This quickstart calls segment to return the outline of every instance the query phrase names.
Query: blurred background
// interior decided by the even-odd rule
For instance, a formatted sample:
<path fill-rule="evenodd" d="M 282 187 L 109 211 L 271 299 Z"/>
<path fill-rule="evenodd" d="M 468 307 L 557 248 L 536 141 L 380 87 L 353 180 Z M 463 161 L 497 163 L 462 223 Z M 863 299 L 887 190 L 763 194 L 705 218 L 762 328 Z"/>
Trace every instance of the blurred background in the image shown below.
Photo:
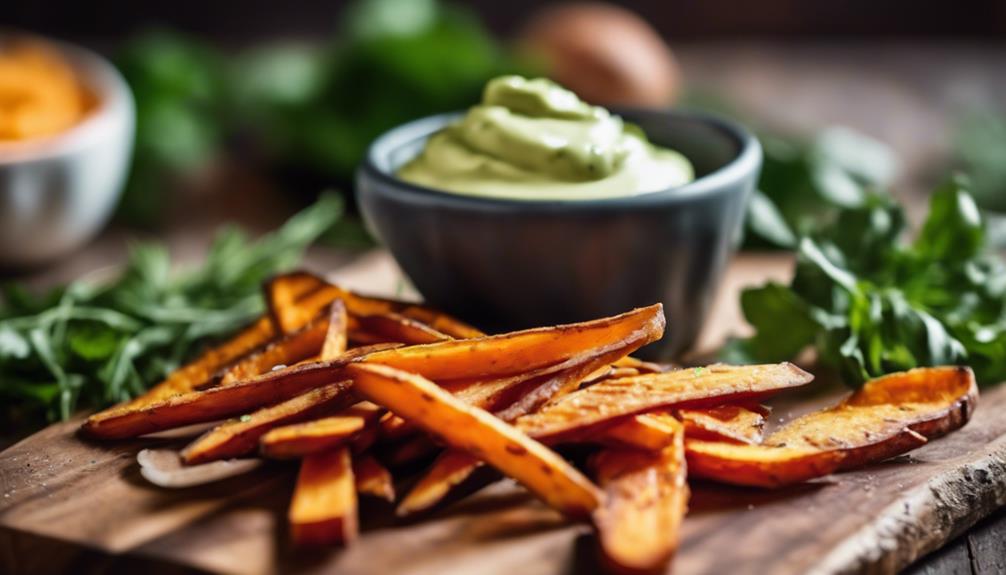
<path fill-rule="evenodd" d="M 981 206 L 994 211 L 1006 208 L 1006 120 L 1006 3 L 993 0 L 962 2 L 806 2 L 774 0 L 759 3 L 654 1 L 599 5 L 561 5 L 529 1 L 446 3 L 429 0 L 376 0 L 284 3 L 251 0 L 239 4 L 185 0 L 156 4 L 112 1 L 85 3 L 35 0 L 6 7 L 5 27 L 77 43 L 109 57 L 124 75 L 136 97 L 137 129 L 133 160 L 111 229 L 101 236 L 100 246 L 59 267 L 62 278 L 94 267 L 88 256 L 107 260 L 107 251 L 125 250 L 124 237 L 149 235 L 164 239 L 180 253 L 199 253 L 209 232 L 223 220 L 238 221 L 255 232 L 269 229 L 329 187 L 346 194 L 349 214 L 322 241 L 344 248 L 366 247 L 372 241 L 352 216 L 352 173 L 367 144 L 379 133 L 410 118 L 469 106 L 486 79 L 505 71 L 552 76 L 600 104 L 673 105 L 711 109 L 740 118 L 759 132 L 768 153 L 760 201 L 753 208 L 748 247 L 783 248 L 805 227 L 812 226 L 821 204 L 856 202 L 867 190 L 882 189 L 904 199 L 910 218 L 925 210 L 924 193 L 956 167 L 968 170 Z M 611 80 L 598 87 L 589 82 L 602 71 Z M 31 277 L 50 278 L 36 266 Z"/>

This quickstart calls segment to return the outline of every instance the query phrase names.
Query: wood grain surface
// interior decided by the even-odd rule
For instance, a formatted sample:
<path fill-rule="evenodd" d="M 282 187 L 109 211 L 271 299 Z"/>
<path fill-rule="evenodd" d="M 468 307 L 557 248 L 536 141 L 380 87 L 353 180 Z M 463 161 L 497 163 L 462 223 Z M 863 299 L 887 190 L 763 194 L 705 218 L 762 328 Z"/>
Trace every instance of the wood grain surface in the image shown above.
<path fill-rule="evenodd" d="M 592 573 L 595 567 L 593 540 L 587 527 L 570 524 L 506 480 L 470 498 L 413 522 L 396 522 L 389 506 L 368 501 L 362 509 L 363 534 L 357 545 L 348 551 L 306 552 L 289 548 L 283 520 L 292 485 L 293 467 L 276 464 L 212 485 L 180 490 L 163 490 L 148 484 L 139 477 L 135 454 L 141 445 L 180 446 L 179 440 L 146 440 L 97 445 L 76 437 L 77 420 L 49 428 L 0 454 L 0 487 L 5 501 L 0 516 L 0 573 L 125 572 L 140 568 L 154 572 L 208 571 L 242 573 L 295 572 L 357 574 L 374 573 L 433 574 L 508 573 L 535 574 Z M 985 394 L 972 422 L 962 430 L 898 459 L 783 491 L 757 490 L 696 483 L 675 566 L 676 573 L 892 573 L 946 542 L 1006 502 L 1006 388 Z M 800 411 L 783 404 L 776 408 L 782 420 Z"/>

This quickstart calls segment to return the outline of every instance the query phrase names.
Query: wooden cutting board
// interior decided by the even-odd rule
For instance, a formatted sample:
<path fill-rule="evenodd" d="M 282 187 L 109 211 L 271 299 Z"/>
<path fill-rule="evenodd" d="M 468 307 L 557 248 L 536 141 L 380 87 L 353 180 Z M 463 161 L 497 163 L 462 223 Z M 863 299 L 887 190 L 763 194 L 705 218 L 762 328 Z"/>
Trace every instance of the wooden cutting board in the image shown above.
<path fill-rule="evenodd" d="M 219 483 L 182 490 L 162 490 L 142 480 L 134 457 L 141 447 L 179 445 L 179 439 L 136 440 L 107 444 L 89 443 L 76 436 L 77 420 L 49 427 L 0 453 L 0 573 L 215 572 L 253 573 L 428 574 L 576 574 L 597 572 L 596 551 L 588 527 L 568 523 L 509 482 L 498 483 L 470 498 L 417 521 L 398 522 L 387 505 L 366 501 L 361 509 L 363 533 L 358 544 L 348 551 L 303 551 L 289 548 L 283 522 L 296 468 L 276 463 Z M 676 573 L 796 574 L 815 573 L 894 572 L 955 536 L 1006 502 L 1006 388 L 987 389 L 969 426 L 898 459 L 853 472 L 843 473 L 796 488 L 777 491 L 743 489 L 696 482 L 679 552 L 673 565 Z M 789 273 L 785 260 L 746 260 L 735 263 L 704 341 L 714 342 L 737 327 L 736 287 Z M 382 255 L 339 276 L 350 284 L 390 285 L 397 274 Z M 773 424 L 834 399 L 839 390 L 818 388 L 816 396 L 791 397 L 777 401 Z"/>

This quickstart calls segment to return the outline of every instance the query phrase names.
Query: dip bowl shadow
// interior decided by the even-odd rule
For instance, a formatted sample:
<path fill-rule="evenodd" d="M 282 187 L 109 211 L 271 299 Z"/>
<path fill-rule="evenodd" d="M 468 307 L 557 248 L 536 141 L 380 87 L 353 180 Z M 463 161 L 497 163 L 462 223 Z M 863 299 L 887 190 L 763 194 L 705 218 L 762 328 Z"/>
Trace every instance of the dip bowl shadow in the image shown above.
<path fill-rule="evenodd" d="M 641 127 L 653 143 L 682 152 L 694 165 L 697 179 L 685 185 L 631 197 L 583 201 L 532 201 L 470 197 L 410 184 L 395 177 L 396 170 L 420 152 L 427 138 L 459 115 L 445 114 L 409 122 L 382 135 L 372 144 L 357 174 L 357 199 L 367 226 L 387 247 L 426 301 L 490 332 L 586 320 L 619 313 L 661 301 L 668 321 L 664 339 L 643 349 L 645 358 L 670 358 L 687 350 L 696 340 L 726 266 L 741 239 L 744 212 L 763 160 L 757 139 L 737 123 L 706 114 L 666 110 L 616 109 L 616 113 Z"/>

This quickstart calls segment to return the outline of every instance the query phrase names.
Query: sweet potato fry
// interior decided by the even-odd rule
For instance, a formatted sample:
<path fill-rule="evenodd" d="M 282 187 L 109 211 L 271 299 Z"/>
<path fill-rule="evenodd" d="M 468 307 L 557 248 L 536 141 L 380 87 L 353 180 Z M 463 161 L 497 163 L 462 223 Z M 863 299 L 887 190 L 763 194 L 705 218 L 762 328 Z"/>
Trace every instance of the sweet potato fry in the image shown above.
<path fill-rule="evenodd" d="M 675 364 L 650 362 L 638 359 L 634 357 L 628 356 L 619 360 L 613 364 L 616 367 L 622 367 L 635 369 L 642 373 L 660 373 L 680 368 Z"/>
<path fill-rule="evenodd" d="M 919 368 L 886 376 L 871 381 L 836 406 L 798 418 L 766 438 L 763 445 L 753 446 L 691 440 L 686 441 L 686 453 L 692 475 L 735 484 L 776 487 L 883 460 L 906 452 L 962 426 L 968 421 L 977 400 L 977 387 L 971 369 L 962 367 Z"/>
<path fill-rule="evenodd" d="M 417 427 L 411 424 L 400 417 L 390 412 L 386 412 L 379 422 L 379 434 L 381 439 L 386 440 L 398 440 L 403 439 L 419 431 Z"/>
<path fill-rule="evenodd" d="M 845 455 L 842 451 L 826 451 L 810 447 L 776 447 L 761 445 L 752 445 L 688 439 L 685 443 L 689 477 L 710 479 L 731 484 L 764 487 L 777 487 L 797 483 L 824 476 L 837 471 Z"/>
<path fill-rule="evenodd" d="M 350 328 L 348 332 L 348 343 L 350 347 L 361 346 L 369 346 L 385 342 L 385 338 L 365 331 L 361 329 L 355 316 L 349 316 L 349 320 Z M 397 344 L 401 346 L 405 344 Z"/>
<path fill-rule="evenodd" d="M 395 491 L 392 477 L 389 471 L 374 458 L 368 455 L 353 457 L 353 471 L 357 493 L 372 496 L 392 503 L 395 498 Z"/>
<path fill-rule="evenodd" d="M 206 386 L 222 368 L 266 345 L 280 333 L 277 329 L 278 322 L 270 316 L 263 316 L 250 326 L 222 344 L 208 350 L 195 360 L 172 373 L 168 378 L 128 404 L 134 408 L 143 405 L 148 405 L 175 395 L 188 392 Z M 292 288 L 288 291 L 290 299 L 304 295 L 305 287 Z M 267 287 L 267 295 L 271 290 Z"/>
<path fill-rule="evenodd" d="M 296 302 L 311 293 L 316 291 L 327 283 L 313 274 L 299 271 L 279 275 L 268 281 L 264 287 L 266 303 L 273 321 L 280 333 L 291 334 L 299 330 L 313 315 L 309 315 L 307 319 L 302 319 L 302 311 L 296 307 Z"/>
<path fill-rule="evenodd" d="M 285 293 L 286 284 L 281 281 L 285 276 L 276 279 L 272 288 L 268 289 L 271 315 L 284 333 L 294 333 L 320 315 L 336 301 L 342 301 L 348 314 L 346 324 L 347 338 L 358 344 L 367 345 L 389 341 L 386 337 L 370 332 L 360 325 L 359 317 L 373 314 L 392 313 L 394 309 L 411 307 L 412 304 L 371 299 L 362 297 L 303 272 L 297 272 L 295 284 L 303 279 L 310 283 L 306 278 L 313 278 L 314 289 L 292 295 Z"/>
<path fill-rule="evenodd" d="M 403 499 L 396 511 L 401 517 L 430 509 L 448 496 L 456 487 L 464 482 L 482 466 L 482 462 L 462 452 L 450 450 L 440 456 Z M 680 425 L 677 419 L 669 413 L 651 412 L 628 417 L 608 427 L 602 427 L 593 434 L 587 434 L 581 439 L 654 451 L 659 451 L 671 443 L 675 437 L 674 432 Z M 747 427 L 752 425 L 747 415 L 719 422 L 718 431 L 748 438 L 752 433 Z M 703 437 L 719 438 L 723 436 L 709 433 L 700 428 Z M 745 408 L 737 408 L 756 415 L 763 422 L 763 415 Z M 724 414 L 733 411 L 733 406 L 723 406 Z M 518 417 L 515 423 L 520 429 L 523 419 Z M 707 410 L 690 410 L 703 415 Z M 553 443 L 545 437 L 545 444 Z M 708 408 L 715 411 L 721 408 Z M 498 414 L 504 420 L 509 420 Z"/>
<path fill-rule="evenodd" d="M 785 389 L 805 384 L 813 379 L 811 375 L 789 363 L 745 366 L 714 365 L 702 369 L 673 371 L 604 381 L 562 397 L 539 410 L 521 418 L 515 422 L 519 429 L 539 439 L 570 438 L 629 415 L 669 407 L 690 407 L 760 398 Z"/>
<path fill-rule="evenodd" d="M 686 513 L 689 491 L 686 481 L 686 467 L 683 445 L 683 430 L 681 424 L 672 418 L 664 422 L 671 430 L 671 443 L 660 451 L 652 452 L 609 448 L 595 455 L 591 462 L 599 483 L 606 493 L 605 503 L 593 512 L 593 521 L 597 530 L 603 560 L 612 572 L 629 573 L 649 573 L 664 572 L 678 545 L 680 525 Z"/>
<path fill-rule="evenodd" d="M 267 343 L 276 336 L 276 331 L 270 318 L 262 317 L 227 341 L 206 351 L 195 360 L 171 373 L 165 380 L 154 386 L 145 393 L 118 407 L 123 408 L 137 408 L 155 403 L 176 395 L 189 392 L 206 385 L 217 373 L 222 368 Z"/>
<path fill-rule="evenodd" d="M 653 412 L 640 414 L 627 418 L 599 431 L 596 438 L 602 442 L 616 445 L 625 446 L 641 450 L 660 451 L 676 440 L 683 426 L 673 415 L 666 413 Z"/>
<path fill-rule="evenodd" d="M 483 463 L 476 457 L 464 451 L 452 449 L 441 454 L 402 500 L 396 510 L 398 516 L 403 517 L 428 510 L 442 501 L 456 488 L 468 479 Z"/>
<path fill-rule="evenodd" d="M 485 334 L 477 329 L 446 314 L 418 304 L 390 299 L 367 296 L 345 290 L 340 290 L 351 314 L 359 316 L 394 313 L 419 321 L 448 336 L 461 339 L 485 336 Z"/>
<path fill-rule="evenodd" d="M 348 319 L 345 304 L 340 300 L 335 300 L 331 306 L 328 320 L 327 329 L 321 349 L 320 356 L 320 360 L 328 360 L 335 359 L 346 351 L 347 347 Z"/>
<path fill-rule="evenodd" d="M 303 460 L 288 515 L 292 538 L 296 545 L 349 545 L 358 535 L 357 495 L 349 448 L 343 447 L 332 451 L 309 456 Z"/>
<path fill-rule="evenodd" d="M 357 317 L 362 330 L 375 335 L 385 341 L 405 343 L 411 345 L 432 343 L 450 340 L 452 337 L 437 330 L 419 321 L 400 314 L 386 313 Z"/>
<path fill-rule="evenodd" d="M 482 332 L 448 315 L 418 304 L 388 299 L 364 296 L 325 282 L 319 278 L 303 272 L 288 275 L 297 277 L 288 279 L 282 275 L 281 288 L 290 290 L 292 285 L 302 286 L 311 284 L 313 279 L 316 289 L 306 289 L 294 297 L 286 296 L 278 299 L 273 295 L 277 290 L 271 286 L 267 290 L 271 310 L 281 328 L 295 330 L 336 299 L 343 299 L 350 315 L 363 316 L 394 313 L 424 323 L 439 332 L 455 338 L 468 338 L 484 336 Z"/>
<path fill-rule="evenodd" d="M 969 420 L 977 401 L 978 391 L 973 372 L 967 367 L 940 367 L 936 368 L 921 368 L 893 374 L 872 380 L 835 407 L 798 418 L 765 439 L 765 445 L 794 447 L 805 446 L 823 449 L 840 449 L 846 452 L 841 468 L 856 467 L 895 456 L 920 446 L 919 436 L 934 439 L 961 427 Z"/>
<path fill-rule="evenodd" d="M 639 371 L 634 368 L 623 368 L 612 365 L 605 365 L 592 373 L 577 385 L 581 388 L 587 387 L 605 379 L 612 379 L 615 372 L 624 373 L 620 370 L 627 369 L 634 371 L 631 375 L 639 375 Z"/>
<path fill-rule="evenodd" d="M 556 364 L 596 347 L 599 338 L 609 338 L 616 341 L 627 338 L 639 329 L 662 334 L 664 319 L 660 304 L 612 317 L 577 324 L 520 331 L 494 336 L 413 346 L 370 355 L 365 361 L 386 365 L 434 380 L 475 378 L 492 379 L 526 372 Z"/>
<path fill-rule="evenodd" d="M 627 340 L 608 347 L 609 351 L 592 351 L 553 367 L 539 371 L 545 374 L 532 380 L 529 392 L 507 407 L 496 412 L 496 416 L 507 422 L 518 421 L 522 415 L 536 410 L 545 402 L 572 392 L 581 380 L 590 378 L 599 370 L 609 369 L 608 364 L 617 357 L 629 353 L 647 341 L 653 334 L 643 330 Z M 406 496 L 398 507 L 397 513 L 402 516 L 427 510 L 448 496 L 453 490 L 467 481 L 482 465 L 481 461 L 464 453 L 449 450 L 435 461 L 433 465 Z M 484 407 L 484 395 L 462 393 L 455 395 L 470 405 Z"/>
<path fill-rule="evenodd" d="M 677 417 L 684 423 L 686 436 L 690 439 L 700 439 L 724 441 L 731 443 L 757 444 L 762 442 L 765 417 L 763 412 L 756 411 L 746 406 L 734 405 L 725 405 L 698 409 L 681 409 L 676 412 Z"/>
<path fill-rule="evenodd" d="M 186 464 L 195 464 L 237 457 L 255 451 L 259 443 L 259 438 L 275 427 L 327 413 L 335 411 L 354 401 L 351 394 L 347 393 L 344 384 L 336 383 L 315 389 L 274 405 L 260 409 L 248 415 L 224 423 L 207 432 L 185 448 L 181 453 Z"/>
<path fill-rule="evenodd" d="M 271 372 L 225 387 L 219 387 L 177 395 L 155 403 L 134 407 L 127 405 L 117 406 L 90 416 L 82 426 L 82 431 L 93 438 L 118 439 L 138 436 L 195 423 L 200 423 L 243 414 L 262 407 L 280 402 L 305 392 L 343 379 L 345 365 L 359 355 L 354 349 L 337 360 L 299 365 Z"/>
<path fill-rule="evenodd" d="M 382 365 L 359 363 L 347 367 L 355 382 L 354 388 L 359 394 L 415 423 L 452 446 L 476 455 L 517 480 L 554 508 L 572 517 L 585 517 L 596 508 L 603 497 L 594 485 L 557 454 L 487 412 L 464 404 L 445 390 L 420 376 Z"/>
<path fill-rule="evenodd" d="M 419 321 L 442 333 L 458 339 L 468 339 L 486 336 L 485 333 L 453 317 L 426 307 L 411 305 L 402 307 L 398 312 L 402 315 Z"/>
<path fill-rule="evenodd" d="M 318 354 L 324 341 L 328 325 L 328 318 L 318 317 L 303 328 L 280 338 L 242 359 L 226 370 L 219 385 L 227 385 L 265 373 L 277 366 L 288 366 Z"/>
<path fill-rule="evenodd" d="M 275 428 L 260 436 L 258 443 L 261 453 L 268 457 L 280 459 L 298 458 L 328 450 L 347 443 L 355 437 L 370 423 L 376 420 L 384 410 L 366 401 L 342 410 L 339 414 L 304 422 Z"/>
<path fill-rule="evenodd" d="M 618 341 L 611 341 L 606 338 L 600 338 L 595 348 L 555 366 L 552 372 L 537 378 L 527 386 L 528 391 L 518 398 L 513 399 L 505 398 L 509 404 L 504 409 L 498 400 L 491 406 L 498 416 L 507 421 L 512 421 L 521 416 L 538 410 L 548 403 L 575 390 L 583 380 L 588 379 L 607 364 L 661 337 L 662 331 L 660 324 L 651 324 Z"/>
<path fill-rule="evenodd" d="M 609 344 L 604 341 L 597 342 L 601 347 L 579 354 L 560 363 L 511 376 L 462 384 L 459 389 L 458 382 L 446 382 L 442 385 L 465 403 L 491 411 L 506 421 L 511 421 L 517 417 L 535 410 L 556 395 L 574 390 L 581 381 L 606 366 L 611 358 L 626 354 L 649 338 L 647 331 L 640 330 L 628 339 Z"/>
<path fill-rule="evenodd" d="M 615 367 L 613 366 L 610 372 L 607 376 L 607 378 L 613 379 L 636 376 L 642 374 L 637 368 L 627 367 Z"/>

